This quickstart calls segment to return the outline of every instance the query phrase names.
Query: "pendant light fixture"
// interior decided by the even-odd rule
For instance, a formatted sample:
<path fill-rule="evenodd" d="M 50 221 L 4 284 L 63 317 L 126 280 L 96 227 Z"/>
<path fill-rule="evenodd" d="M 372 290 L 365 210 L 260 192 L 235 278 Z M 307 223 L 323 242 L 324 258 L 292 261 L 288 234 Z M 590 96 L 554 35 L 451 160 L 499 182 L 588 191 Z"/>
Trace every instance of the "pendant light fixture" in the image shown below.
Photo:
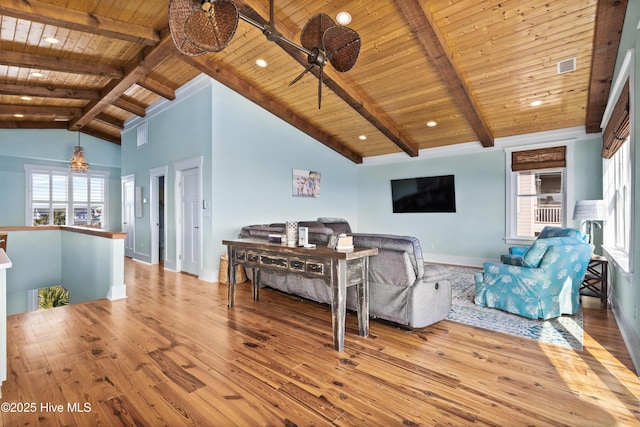
<path fill-rule="evenodd" d="M 80 146 L 80 132 L 78 132 L 78 144 L 74 148 L 73 155 L 69 165 L 72 172 L 87 172 L 90 166 L 85 160 L 83 147 Z"/>

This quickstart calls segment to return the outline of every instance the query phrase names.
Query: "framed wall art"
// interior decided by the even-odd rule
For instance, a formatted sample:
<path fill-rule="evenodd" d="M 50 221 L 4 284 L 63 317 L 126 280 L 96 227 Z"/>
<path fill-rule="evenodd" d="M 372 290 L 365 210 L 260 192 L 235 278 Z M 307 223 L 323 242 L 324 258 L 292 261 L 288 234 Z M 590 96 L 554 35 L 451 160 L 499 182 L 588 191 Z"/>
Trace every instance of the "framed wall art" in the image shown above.
<path fill-rule="evenodd" d="M 292 169 L 292 195 L 295 197 L 320 197 L 320 189 L 321 173 L 316 171 L 309 171 L 296 169 Z"/>

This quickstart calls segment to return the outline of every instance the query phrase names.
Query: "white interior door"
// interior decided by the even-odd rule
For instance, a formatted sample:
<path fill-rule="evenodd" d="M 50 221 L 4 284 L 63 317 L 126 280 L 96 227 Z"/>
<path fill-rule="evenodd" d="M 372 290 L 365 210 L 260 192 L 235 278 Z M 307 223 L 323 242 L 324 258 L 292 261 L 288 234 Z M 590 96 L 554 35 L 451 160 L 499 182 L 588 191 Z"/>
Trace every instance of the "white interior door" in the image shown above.
<path fill-rule="evenodd" d="M 122 186 L 122 231 L 126 232 L 126 236 L 124 244 L 125 248 L 125 256 L 133 257 L 135 248 L 135 189 L 134 176 L 127 176 L 121 178 Z"/>
<path fill-rule="evenodd" d="M 199 172 L 198 168 L 193 168 L 182 171 L 181 194 L 182 242 L 182 271 L 196 275 L 200 275 L 201 251 L 201 220 L 200 197 L 200 185 Z"/>

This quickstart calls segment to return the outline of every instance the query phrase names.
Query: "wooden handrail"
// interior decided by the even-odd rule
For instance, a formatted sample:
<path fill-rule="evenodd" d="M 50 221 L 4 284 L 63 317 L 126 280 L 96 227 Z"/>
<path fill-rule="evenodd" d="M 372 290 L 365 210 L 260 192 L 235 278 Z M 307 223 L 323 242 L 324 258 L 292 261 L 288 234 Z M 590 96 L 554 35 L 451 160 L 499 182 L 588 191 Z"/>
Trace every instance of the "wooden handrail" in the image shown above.
<path fill-rule="evenodd" d="M 75 226 L 0 226 L 0 232 L 7 231 L 31 231 L 54 230 L 60 230 L 84 234 L 113 239 L 126 239 L 126 232 L 118 231 L 110 231 L 101 229 Z"/>

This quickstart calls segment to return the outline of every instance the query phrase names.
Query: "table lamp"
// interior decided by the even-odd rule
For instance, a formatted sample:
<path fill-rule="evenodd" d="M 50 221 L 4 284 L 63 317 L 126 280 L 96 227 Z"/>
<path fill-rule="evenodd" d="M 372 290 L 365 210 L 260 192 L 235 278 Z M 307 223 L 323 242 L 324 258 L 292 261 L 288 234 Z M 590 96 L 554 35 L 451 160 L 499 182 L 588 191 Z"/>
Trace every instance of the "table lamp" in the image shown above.
<path fill-rule="evenodd" d="M 606 212 L 604 200 L 582 200 L 576 202 L 574 210 L 573 219 L 583 221 L 585 225 L 585 230 L 589 237 L 589 243 L 593 243 L 593 227 L 601 228 L 601 224 L 595 221 L 602 221 L 606 219 Z"/>

